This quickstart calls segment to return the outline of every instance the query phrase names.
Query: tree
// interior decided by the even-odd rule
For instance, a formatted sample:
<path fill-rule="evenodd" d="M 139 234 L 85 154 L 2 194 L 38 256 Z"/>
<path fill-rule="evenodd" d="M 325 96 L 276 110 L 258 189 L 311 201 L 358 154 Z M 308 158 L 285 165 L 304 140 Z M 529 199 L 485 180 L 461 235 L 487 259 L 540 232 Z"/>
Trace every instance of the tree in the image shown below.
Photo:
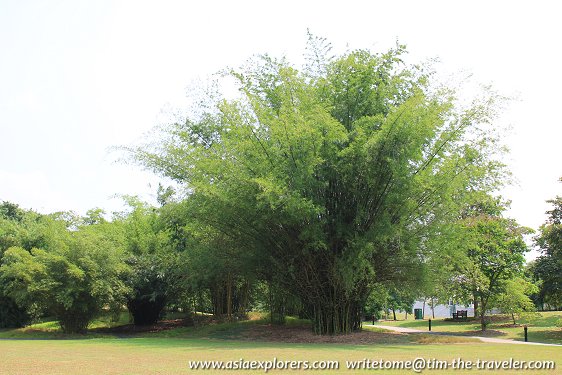
<path fill-rule="evenodd" d="M 370 320 L 372 316 L 377 320 L 382 317 L 382 312 L 384 311 L 386 317 L 388 311 L 389 305 L 389 292 L 388 288 L 383 285 L 379 284 L 374 286 L 366 301 L 364 309 L 365 318 Z"/>
<path fill-rule="evenodd" d="M 539 289 L 534 299 L 536 304 L 541 310 L 550 309 L 557 309 L 562 307 L 562 281 L 559 275 L 562 273 L 562 267 L 556 259 L 550 256 L 542 255 L 537 258 L 528 266 L 533 275 L 533 279 L 539 287 Z"/>
<path fill-rule="evenodd" d="M 192 288 L 196 290 L 203 290 L 208 293 L 211 301 L 212 313 L 219 318 L 225 317 L 230 320 L 235 316 L 244 316 L 249 306 L 250 293 L 258 274 L 263 273 L 263 269 L 252 257 L 252 253 L 245 243 L 238 242 L 236 238 L 229 236 L 203 221 L 199 220 L 197 213 L 199 209 L 197 198 L 184 203 L 190 213 L 187 219 L 188 223 L 184 228 L 191 241 L 190 250 L 188 256 L 191 274 L 189 278 Z"/>
<path fill-rule="evenodd" d="M 302 72 L 286 61 L 265 56 L 230 74 L 240 89 L 240 97 L 231 101 L 220 98 L 196 111 L 195 115 L 164 129 L 161 142 L 132 150 L 135 158 L 143 165 L 188 187 L 191 199 L 198 201 L 197 220 L 248 249 L 254 257 L 264 259 L 282 287 L 299 298 L 311 313 L 315 332 L 322 334 L 346 333 L 360 328 L 362 310 L 373 283 L 406 280 L 422 266 L 426 239 L 437 234 L 436 227 L 457 212 L 467 190 L 487 191 L 496 187 L 502 168 L 493 158 L 494 142 L 483 129 L 493 119 L 495 98 L 492 94 L 468 108 L 462 108 L 455 100 L 453 90 L 431 84 L 431 74 L 425 68 L 403 64 L 404 46 L 398 46 L 381 55 L 362 50 L 352 51 L 336 58 L 321 57 L 327 49 L 324 41 L 311 37 L 312 60 Z"/>
<path fill-rule="evenodd" d="M 414 295 L 410 293 L 406 290 L 394 288 L 390 288 L 389 293 L 389 297 L 387 301 L 387 307 L 391 309 L 393 314 L 393 320 L 397 320 L 396 315 L 396 310 L 403 310 L 406 314 L 406 319 L 408 313 L 412 313 L 412 309 L 415 301 Z"/>
<path fill-rule="evenodd" d="M 534 276 L 540 283 L 539 297 L 541 304 L 546 303 L 553 307 L 558 307 L 562 306 L 562 197 L 558 196 L 554 199 L 546 201 L 554 206 L 551 211 L 547 211 L 548 218 L 544 224 L 539 228 L 539 234 L 535 239 L 536 244 L 542 252 L 541 256 L 537 258 L 533 267 Z"/>
<path fill-rule="evenodd" d="M 123 281 L 128 270 L 122 259 L 122 249 L 119 235 L 111 231 L 107 224 L 101 224 L 84 227 L 65 236 L 63 231 L 61 237 L 66 239 L 62 246 L 41 248 L 34 248 L 29 251 L 20 247 L 11 247 L 5 252 L 0 269 L 0 276 L 3 292 L 14 300 L 20 306 L 28 308 L 36 307 L 43 311 L 56 317 L 64 332 L 84 332 L 90 321 L 106 307 L 118 306 L 123 304 L 127 289 Z"/>
<path fill-rule="evenodd" d="M 127 279 L 127 283 L 132 292 L 127 296 L 127 307 L 133 317 L 133 321 L 135 325 L 148 325 L 153 324 L 162 318 L 165 307 L 176 298 L 182 286 L 182 269 L 179 264 L 176 254 L 159 252 L 154 254 L 144 254 L 141 256 L 132 256 L 128 257 L 127 264 L 132 268 L 131 276 Z"/>
<path fill-rule="evenodd" d="M 521 277 L 517 277 L 506 281 L 503 292 L 501 294 L 494 296 L 490 304 L 491 306 L 499 308 L 503 313 L 511 315 L 514 325 L 516 325 L 516 317 L 522 313 L 535 311 L 535 307 L 529 296 L 537 292 L 538 290 L 537 286 Z"/>
<path fill-rule="evenodd" d="M 21 209 L 16 203 L 4 202 L 0 205 L 0 265 L 5 251 L 10 248 L 15 246 L 24 248 L 28 251 L 35 247 L 57 246 L 60 242 L 57 235 L 65 228 L 50 216 L 42 215 L 30 210 Z M 0 327 L 20 327 L 29 323 L 36 318 L 38 313 L 37 309 L 27 309 L 21 306 L 18 306 L 15 300 L 9 296 L 0 287 Z"/>
<path fill-rule="evenodd" d="M 506 292 L 508 286 L 515 287 L 512 279 L 522 274 L 524 262 L 524 253 L 529 250 L 523 239 L 523 235 L 532 232 L 527 228 L 521 227 L 513 220 L 486 215 L 482 215 L 475 217 L 471 217 L 464 220 L 465 245 L 467 259 L 461 264 L 460 284 L 473 295 L 475 303 L 475 313 L 479 315 L 482 331 L 487 327 L 486 312 L 490 307 L 490 303 L 493 299 Z"/>
<path fill-rule="evenodd" d="M 131 267 L 131 275 L 127 279 L 126 283 L 131 292 L 127 296 L 127 306 L 132 316 L 135 325 L 146 325 L 153 324 L 162 318 L 165 307 L 178 297 L 185 286 L 185 268 L 181 262 L 180 253 L 174 247 L 167 229 L 160 216 L 160 211 L 134 197 L 124 197 L 131 210 L 120 214 L 115 220 L 115 224 L 120 225 L 124 231 L 126 263 Z"/>

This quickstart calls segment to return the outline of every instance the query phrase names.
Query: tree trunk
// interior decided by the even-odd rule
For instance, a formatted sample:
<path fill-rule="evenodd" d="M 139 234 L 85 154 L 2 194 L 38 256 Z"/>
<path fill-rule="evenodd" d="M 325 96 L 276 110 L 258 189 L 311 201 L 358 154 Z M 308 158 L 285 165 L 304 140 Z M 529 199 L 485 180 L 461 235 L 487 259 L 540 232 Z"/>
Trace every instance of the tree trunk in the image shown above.
<path fill-rule="evenodd" d="M 485 317 L 486 308 L 486 304 L 483 297 L 482 297 L 480 302 L 480 316 L 481 326 L 481 330 L 484 331 L 486 330 L 487 323 Z"/>
<path fill-rule="evenodd" d="M 227 280 L 227 296 L 226 300 L 227 308 L 227 319 L 230 320 L 232 319 L 232 315 L 233 295 L 233 281 L 232 276 L 228 273 Z"/>
<path fill-rule="evenodd" d="M 225 286 L 224 282 L 216 282 L 210 289 L 211 298 L 213 310 L 213 314 L 217 317 L 222 317 L 225 312 L 225 303 L 226 301 Z"/>
<path fill-rule="evenodd" d="M 277 324 L 281 325 L 285 323 L 286 312 L 285 305 L 286 299 L 284 295 L 284 291 L 275 283 L 270 281 L 268 285 L 269 285 L 269 302 L 270 316 L 270 320 L 272 324 Z"/>
<path fill-rule="evenodd" d="M 422 319 L 425 319 L 425 311 L 426 299 L 424 299 L 422 307 Z"/>
<path fill-rule="evenodd" d="M 434 311 L 435 303 L 433 296 L 431 299 L 431 306 L 432 314 L 432 318 L 435 319 L 435 309 Z"/>
<path fill-rule="evenodd" d="M 393 320 L 395 321 L 397 320 L 396 316 L 396 312 L 394 308 L 392 308 L 393 316 Z"/>
<path fill-rule="evenodd" d="M 478 299 L 476 295 L 473 295 L 474 305 L 474 317 L 475 317 L 479 316 L 478 305 Z"/>
<path fill-rule="evenodd" d="M 243 285 L 240 292 L 241 296 L 241 301 L 239 305 L 239 309 L 238 313 L 242 316 L 246 316 L 247 309 L 248 309 L 249 300 L 250 282 L 246 280 Z"/>
<path fill-rule="evenodd" d="M 321 307 L 319 306 L 314 306 L 314 317 L 313 321 L 315 334 L 329 334 L 350 333 L 359 330 L 361 327 L 361 307 L 359 303 L 353 303 L 347 302 L 332 306 Z"/>
<path fill-rule="evenodd" d="M 513 312 L 511 314 L 513 322 L 514 327 L 516 324 L 515 316 Z"/>

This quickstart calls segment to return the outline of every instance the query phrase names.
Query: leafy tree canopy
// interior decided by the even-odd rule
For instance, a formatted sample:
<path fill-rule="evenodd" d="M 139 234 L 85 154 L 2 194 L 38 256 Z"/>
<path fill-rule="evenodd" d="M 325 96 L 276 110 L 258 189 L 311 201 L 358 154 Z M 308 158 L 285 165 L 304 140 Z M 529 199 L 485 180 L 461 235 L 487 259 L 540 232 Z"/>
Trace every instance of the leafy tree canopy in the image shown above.
<path fill-rule="evenodd" d="M 160 142 L 132 150 L 133 156 L 144 166 L 173 179 L 189 189 L 193 217 L 200 223 L 244 246 L 253 256 L 267 260 L 267 267 L 284 287 L 303 302 L 312 313 L 315 331 L 319 333 L 349 332 L 360 327 L 361 309 L 374 282 L 406 280 L 420 268 L 425 253 L 431 251 L 424 245 L 428 238 L 438 234 L 439 226 L 452 217 L 458 217 L 463 202 L 470 191 L 488 192 L 496 188 L 504 174 L 503 166 L 495 157 L 497 141 L 487 127 L 493 120 L 498 97 L 488 93 L 467 107 L 456 101 L 454 89 L 434 83 L 430 68 L 404 64 L 405 47 L 400 45 L 384 53 L 356 50 L 334 57 L 328 56 L 329 46 L 324 40 L 310 36 L 307 66 L 300 70 L 283 59 L 262 56 L 226 75 L 238 85 L 239 97 L 229 100 L 216 93 L 190 116 L 162 130 Z"/>
<path fill-rule="evenodd" d="M 128 270 L 121 257 L 123 249 L 121 236 L 110 229 L 108 223 L 104 224 L 87 226 L 69 234 L 62 231 L 57 234 L 64 242 L 64 246 L 59 244 L 55 247 L 33 248 L 29 250 L 19 247 L 11 247 L 5 252 L 0 269 L 3 293 L 14 299 L 18 305 L 31 309 L 36 308 L 57 318 L 64 332 L 83 332 L 91 319 L 101 312 L 101 308 L 105 306 L 115 307 L 124 304 L 123 296 L 127 293 L 126 286 L 123 281 Z"/>
<path fill-rule="evenodd" d="M 562 196 L 557 196 L 556 198 L 546 201 L 554 207 L 547 212 L 548 217 L 545 223 L 540 227 L 538 236 L 535 238 L 535 242 L 542 252 L 542 254 L 535 262 L 533 269 L 535 277 L 541 284 L 541 288 L 539 294 L 540 302 L 551 304 L 553 308 L 562 306 Z"/>

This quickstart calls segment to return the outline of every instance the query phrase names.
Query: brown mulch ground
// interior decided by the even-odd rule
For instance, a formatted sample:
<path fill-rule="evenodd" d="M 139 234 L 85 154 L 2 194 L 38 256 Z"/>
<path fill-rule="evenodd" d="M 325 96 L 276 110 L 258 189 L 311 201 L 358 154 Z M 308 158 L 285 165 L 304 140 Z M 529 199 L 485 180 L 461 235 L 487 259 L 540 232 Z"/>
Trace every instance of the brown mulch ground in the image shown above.
<path fill-rule="evenodd" d="M 235 339 L 239 340 L 277 342 L 294 343 L 328 343 L 351 344 L 400 343 L 409 342 L 408 335 L 397 333 L 386 332 L 382 333 L 365 330 L 344 335 L 325 336 L 314 334 L 309 325 L 293 325 L 283 326 L 267 324 L 252 324 L 245 329 L 236 333 Z"/>
<path fill-rule="evenodd" d="M 447 344 L 473 342 L 473 339 L 463 338 L 441 335 L 434 335 L 423 333 L 403 333 L 387 331 L 387 330 L 380 332 L 365 330 L 343 335 L 323 336 L 314 334 L 311 329 L 310 325 L 293 325 L 283 326 L 267 324 L 255 324 L 248 327 L 231 338 L 239 340 L 292 343 L 325 343 L 344 344 L 363 345 L 386 344 L 407 344 L 411 343 L 426 344 L 434 344 L 438 343 Z"/>

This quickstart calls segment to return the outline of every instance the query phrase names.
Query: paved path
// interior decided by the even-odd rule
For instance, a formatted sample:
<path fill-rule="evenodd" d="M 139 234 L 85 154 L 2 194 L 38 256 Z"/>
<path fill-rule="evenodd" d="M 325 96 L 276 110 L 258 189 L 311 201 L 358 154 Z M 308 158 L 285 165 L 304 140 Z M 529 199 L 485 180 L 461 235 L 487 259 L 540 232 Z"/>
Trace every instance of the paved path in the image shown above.
<path fill-rule="evenodd" d="M 467 337 L 477 339 L 483 342 L 490 343 L 513 344 L 531 345 L 550 346 L 555 346 L 562 347 L 562 345 L 557 344 L 553 344 L 530 342 L 518 341 L 506 339 L 491 338 L 487 337 L 472 336 L 460 335 L 450 332 L 445 332 L 425 331 L 421 330 L 402 327 L 389 326 L 366 324 L 363 325 L 368 326 L 372 326 L 372 327 L 384 329 L 396 332 L 407 333 L 421 333 L 452 336 Z"/>

